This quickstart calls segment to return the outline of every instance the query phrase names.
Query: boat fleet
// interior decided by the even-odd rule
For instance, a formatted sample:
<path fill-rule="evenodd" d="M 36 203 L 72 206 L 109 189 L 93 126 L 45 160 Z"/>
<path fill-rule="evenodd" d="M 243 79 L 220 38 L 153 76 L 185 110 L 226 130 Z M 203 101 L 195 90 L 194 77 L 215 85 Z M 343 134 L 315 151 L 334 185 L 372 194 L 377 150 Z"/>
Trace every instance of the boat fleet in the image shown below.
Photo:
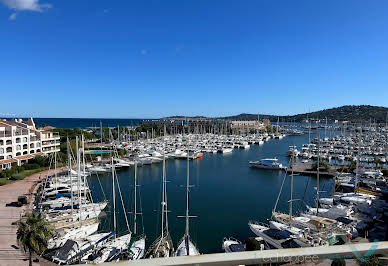
<path fill-rule="evenodd" d="M 359 237 L 368 238 L 372 241 L 384 241 L 387 233 L 386 221 L 388 220 L 388 188 L 387 181 L 380 169 L 386 167 L 386 161 L 388 154 L 388 132 L 384 127 L 374 130 L 362 129 L 330 138 L 321 139 L 319 133 L 317 137 L 309 143 L 302 146 L 303 151 L 299 152 L 296 146 L 290 146 L 287 154 L 290 158 L 291 175 L 286 172 L 274 207 L 271 216 L 266 223 L 258 221 L 249 221 L 248 225 L 252 233 L 257 237 L 253 240 L 260 249 L 276 249 L 346 244 Z M 353 172 L 347 173 L 339 171 L 334 179 L 334 184 L 331 192 L 321 191 L 319 183 L 319 166 L 317 170 L 317 182 L 315 200 L 315 205 L 311 206 L 304 204 L 304 208 L 295 211 L 295 201 L 301 201 L 294 198 L 293 185 L 294 174 L 292 166 L 299 156 L 311 160 L 325 160 L 329 161 L 334 158 L 341 161 L 348 160 L 356 164 Z M 244 244 L 239 240 L 232 238 L 224 238 L 223 245 L 225 252 L 236 252 L 249 250 L 248 243 Z M 277 206 L 287 178 L 290 178 L 290 198 L 288 202 L 289 208 L 287 213 L 278 211 Z M 278 163 L 276 159 L 263 159 L 259 161 L 249 162 L 252 166 L 266 169 L 279 170 L 282 165 Z M 321 196 L 323 192 L 327 196 Z"/>
<path fill-rule="evenodd" d="M 181 134 L 128 142 L 116 140 L 112 142 L 112 151 L 110 161 L 86 163 L 84 141 L 76 140 L 76 157 L 69 152 L 69 164 L 66 171 L 48 176 L 41 186 L 35 209 L 42 212 L 55 230 L 55 234 L 48 244 L 51 261 L 60 264 L 94 263 L 151 258 L 198 255 L 200 252 L 190 236 L 190 219 L 196 217 L 189 214 L 189 202 L 190 180 L 189 161 L 202 157 L 204 153 L 230 153 L 235 149 L 249 149 L 252 144 L 262 145 L 271 138 L 280 139 L 286 135 L 278 132 L 273 134 L 231 135 L 201 134 Z M 333 190 L 330 196 L 321 197 L 319 185 L 319 167 L 318 171 L 315 206 L 305 205 L 302 211 L 295 212 L 293 185 L 294 173 L 289 174 L 285 171 L 283 181 L 271 216 L 266 223 L 258 221 L 248 221 L 248 227 L 255 236 L 257 250 L 320 246 L 346 243 L 360 236 L 372 235 L 377 239 L 382 239 L 386 229 L 384 221 L 388 216 L 388 204 L 385 200 L 388 195 L 387 183 L 380 170 L 370 164 L 363 166 L 363 162 L 372 163 L 376 166 L 385 164 L 388 157 L 387 147 L 388 131 L 365 131 L 321 139 L 319 135 L 299 151 L 296 146 L 290 146 L 287 152 L 291 165 L 299 158 L 311 160 L 341 160 L 340 154 L 344 156 L 344 160 L 355 161 L 357 165 L 354 173 L 338 173 L 335 179 Z M 137 216 L 142 214 L 137 205 L 140 195 L 137 190 L 137 167 L 155 163 L 162 164 L 161 191 L 161 219 L 160 234 L 147 249 L 145 233 L 138 230 Z M 169 232 L 166 169 L 165 164 L 168 159 L 187 160 L 186 201 L 186 213 L 180 217 L 185 219 L 185 231 L 175 248 Z M 112 198 L 109 202 L 113 212 L 113 230 L 109 232 L 99 232 L 99 216 L 108 205 L 108 201 L 93 202 L 87 176 L 100 173 L 110 173 L 112 177 Z M 130 228 L 116 171 L 124 167 L 133 167 L 134 173 L 133 226 Z M 252 167 L 274 170 L 287 170 L 287 166 L 279 163 L 277 158 L 267 158 L 248 162 Z M 222 242 L 222 247 L 225 252 L 237 252 L 249 250 L 247 243 L 232 237 L 225 237 Z M 280 212 L 277 208 L 286 178 L 290 178 L 289 213 Z M 116 220 L 116 201 L 122 205 L 126 223 L 125 232 L 119 235 Z M 118 148 L 127 150 L 127 156 L 121 158 L 117 152 Z"/>
<path fill-rule="evenodd" d="M 54 171 L 55 175 L 49 176 L 42 182 L 37 195 L 35 205 L 35 211 L 41 212 L 54 230 L 54 234 L 48 242 L 46 257 L 58 264 L 100 263 L 119 260 L 124 258 L 135 260 L 143 257 L 145 249 L 145 238 L 143 234 L 137 234 L 136 218 L 134 224 L 134 228 L 130 228 L 121 194 L 120 184 L 118 182 L 115 167 L 112 160 L 111 172 L 112 176 L 112 197 L 110 201 L 113 215 L 113 230 L 109 232 L 99 232 L 99 216 L 108 205 L 108 201 L 94 202 L 87 178 L 89 173 L 86 169 L 84 140 L 79 141 L 77 136 L 76 143 L 76 154 L 75 158 L 71 155 L 69 142 L 67 143 L 69 163 L 65 171 Z M 127 227 L 124 233 L 118 234 L 116 215 L 116 201 L 121 203 L 123 209 Z M 138 213 L 136 209 L 136 195 L 133 202 L 135 206 L 135 217 Z M 136 164 L 135 166 L 135 181 L 136 179 Z M 118 190 L 118 197 L 115 195 Z"/>
<path fill-rule="evenodd" d="M 133 167 L 135 163 L 139 166 L 155 164 L 159 164 L 163 162 L 163 156 L 165 160 L 174 159 L 178 159 L 185 160 L 189 155 L 189 159 L 192 160 L 203 157 L 204 153 L 213 154 L 219 153 L 228 154 L 232 153 L 234 149 L 249 149 L 253 144 L 262 145 L 271 138 L 276 139 L 283 138 L 285 134 L 254 134 L 246 136 L 236 135 L 220 135 L 209 133 L 205 134 L 183 134 L 168 136 L 161 138 L 142 139 L 130 142 L 113 140 L 111 144 L 117 148 L 127 150 L 127 156 L 123 157 L 113 154 L 114 159 L 113 164 L 110 162 L 100 162 L 90 163 L 86 165 L 86 170 L 92 174 L 99 173 L 110 173 L 113 165 L 118 169 L 125 167 Z"/>

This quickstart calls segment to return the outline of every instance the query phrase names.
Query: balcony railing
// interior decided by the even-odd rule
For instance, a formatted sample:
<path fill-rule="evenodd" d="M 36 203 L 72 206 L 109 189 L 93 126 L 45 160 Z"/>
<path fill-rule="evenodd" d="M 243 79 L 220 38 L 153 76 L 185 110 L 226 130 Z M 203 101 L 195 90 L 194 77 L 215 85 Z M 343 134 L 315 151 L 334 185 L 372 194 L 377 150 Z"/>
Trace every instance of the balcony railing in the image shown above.
<path fill-rule="evenodd" d="M 276 250 L 253 251 L 226 253 L 208 254 L 192 256 L 187 256 L 163 258 L 147 259 L 132 261 L 121 261 L 117 263 L 103 263 L 98 265 L 105 266 L 121 265 L 119 266 L 142 265 L 227 265 L 231 265 L 274 264 L 280 264 L 289 263 L 288 265 L 304 264 L 313 265 L 324 260 L 328 260 L 328 263 L 335 258 L 352 258 L 365 261 L 372 255 L 384 255 L 388 254 L 388 241 L 382 242 L 364 243 L 352 244 L 348 244 L 337 246 L 326 246 L 306 248 L 295 248 Z"/>
<path fill-rule="evenodd" d="M 4 132 L 0 132 L 0 137 L 12 137 L 12 133 L 8 131 L 2 131 Z"/>
<path fill-rule="evenodd" d="M 42 146 L 54 146 L 52 145 L 59 146 L 60 144 L 59 140 L 58 142 L 52 141 L 43 141 L 42 144 Z"/>

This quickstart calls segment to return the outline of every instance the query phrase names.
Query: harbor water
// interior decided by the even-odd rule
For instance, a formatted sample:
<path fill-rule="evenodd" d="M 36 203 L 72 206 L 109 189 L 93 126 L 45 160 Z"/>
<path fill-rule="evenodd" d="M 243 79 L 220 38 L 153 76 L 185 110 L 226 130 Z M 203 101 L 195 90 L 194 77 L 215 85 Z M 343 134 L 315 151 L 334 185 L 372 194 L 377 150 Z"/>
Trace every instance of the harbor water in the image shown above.
<path fill-rule="evenodd" d="M 190 161 L 190 184 L 194 185 L 190 190 L 190 214 L 197 217 L 190 220 L 190 234 L 201 253 L 222 252 L 221 246 L 223 237 L 228 237 L 232 236 L 241 240 L 245 240 L 253 235 L 248 228 L 248 221 L 253 220 L 265 222 L 269 219 L 285 174 L 284 171 L 257 169 L 249 167 L 248 161 L 266 158 L 278 158 L 281 163 L 288 165 L 290 158 L 286 156 L 289 146 L 296 145 L 298 149 L 310 139 L 306 134 L 301 136 L 288 136 L 280 140 L 272 139 L 260 146 L 252 144 L 250 149 L 234 149 L 231 154 L 213 154 L 205 153 L 203 158 Z M 162 163 L 139 167 L 137 176 L 141 197 L 137 206 L 142 209 L 144 223 L 142 223 L 142 217 L 138 215 L 138 233 L 143 232 L 143 224 L 148 247 L 160 233 L 160 220 Z M 177 217 L 185 213 L 186 204 L 185 187 L 186 183 L 187 161 L 170 159 L 166 163 L 169 229 L 175 245 L 183 235 L 185 220 Z M 112 179 L 110 173 L 91 176 L 89 181 L 95 201 L 100 201 L 106 198 L 110 203 L 102 216 L 100 226 L 101 231 L 113 230 L 112 211 Z M 306 204 L 315 206 L 316 184 L 316 177 L 302 176 L 294 176 L 294 214 L 305 209 Z M 133 213 L 134 167 L 116 170 L 131 230 L 132 230 Z M 277 210 L 288 212 L 288 202 L 290 195 L 290 178 L 287 176 Z M 124 214 L 118 195 L 116 200 L 118 223 L 117 234 L 124 233 L 127 229 Z M 331 193 L 333 179 L 320 177 L 320 186 L 321 196 Z M 314 132 L 310 137 L 316 137 Z"/>

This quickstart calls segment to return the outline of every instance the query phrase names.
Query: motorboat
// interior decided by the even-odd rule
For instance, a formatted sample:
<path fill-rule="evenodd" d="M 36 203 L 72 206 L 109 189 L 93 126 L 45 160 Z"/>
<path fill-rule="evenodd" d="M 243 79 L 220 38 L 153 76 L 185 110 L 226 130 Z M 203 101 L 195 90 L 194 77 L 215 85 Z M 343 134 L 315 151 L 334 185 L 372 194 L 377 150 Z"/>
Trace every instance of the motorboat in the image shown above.
<path fill-rule="evenodd" d="M 278 162 L 278 159 L 274 158 L 270 158 L 268 159 L 262 159 L 258 161 L 249 161 L 249 163 L 252 167 L 264 169 L 281 170 L 283 170 L 287 168 Z"/>

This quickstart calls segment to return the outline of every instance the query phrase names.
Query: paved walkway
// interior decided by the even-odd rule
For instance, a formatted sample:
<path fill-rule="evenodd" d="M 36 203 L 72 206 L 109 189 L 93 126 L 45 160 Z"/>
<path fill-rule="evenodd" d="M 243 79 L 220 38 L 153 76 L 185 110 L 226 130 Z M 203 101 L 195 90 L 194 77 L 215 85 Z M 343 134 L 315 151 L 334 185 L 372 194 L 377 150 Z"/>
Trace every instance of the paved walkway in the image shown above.
<path fill-rule="evenodd" d="M 36 183 L 40 180 L 40 176 L 42 180 L 47 175 L 53 174 L 53 170 L 45 171 L 31 175 L 22 180 L 16 181 L 6 185 L 0 186 L 0 266 L 23 266 L 28 265 L 28 254 L 24 254 L 22 250 L 18 248 L 16 238 L 17 225 L 12 225 L 12 223 L 17 221 L 20 217 L 21 213 L 25 211 L 28 207 L 27 206 L 19 207 L 7 207 L 6 204 L 9 203 L 16 202 L 18 197 L 22 195 L 27 195 L 30 203 L 32 196 L 32 192 Z M 34 266 L 40 264 L 36 263 L 33 263 Z"/>

